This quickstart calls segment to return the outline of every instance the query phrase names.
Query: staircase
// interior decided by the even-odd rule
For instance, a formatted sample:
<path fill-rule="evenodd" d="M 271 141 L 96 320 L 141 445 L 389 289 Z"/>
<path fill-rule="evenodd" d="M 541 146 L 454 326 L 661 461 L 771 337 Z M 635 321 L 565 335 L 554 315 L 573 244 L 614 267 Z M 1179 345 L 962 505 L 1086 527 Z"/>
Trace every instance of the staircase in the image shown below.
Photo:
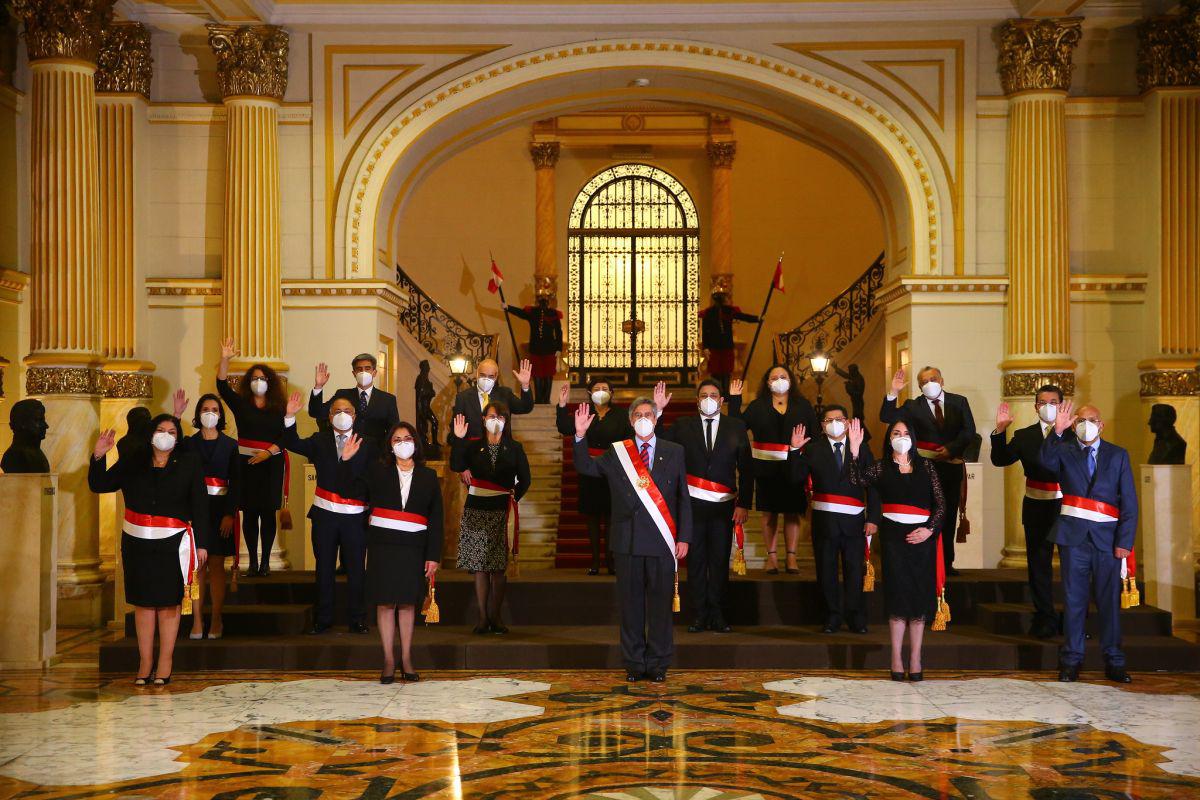
<path fill-rule="evenodd" d="M 515 416 L 513 423 L 513 436 L 522 445 L 529 460 L 531 473 L 531 487 L 520 502 L 520 553 L 519 562 L 522 569 L 542 569 L 554 566 L 559 520 L 560 499 L 563 475 L 562 440 L 555 427 L 555 405 L 538 405 L 528 414 Z"/>

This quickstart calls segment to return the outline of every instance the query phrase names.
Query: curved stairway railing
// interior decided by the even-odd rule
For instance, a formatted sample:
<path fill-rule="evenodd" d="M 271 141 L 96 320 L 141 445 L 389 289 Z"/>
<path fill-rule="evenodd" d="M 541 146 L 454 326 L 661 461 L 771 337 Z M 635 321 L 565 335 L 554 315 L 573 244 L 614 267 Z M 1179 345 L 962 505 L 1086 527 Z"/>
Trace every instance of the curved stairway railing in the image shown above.
<path fill-rule="evenodd" d="M 473 331 L 443 309 L 397 265 L 395 269 L 396 281 L 399 290 L 408 297 L 408 305 L 399 311 L 399 321 L 421 344 L 429 353 L 442 359 L 458 354 L 467 356 L 475 366 L 484 358 L 495 357 L 497 336 Z"/>
<path fill-rule="evenodd" d="M 885 270 L 884 254 L 882 252 L 872 265 L 845 290 L 796 328 L 776 335 L 773 344 L 777 362 L 788 364 L 801 382 L 807 372 L 807 360 L 815 350 L 821 349 L 831 357 L 846 347 L 867 327 L 876 314 L 875 294 L 883 285 Z"/>

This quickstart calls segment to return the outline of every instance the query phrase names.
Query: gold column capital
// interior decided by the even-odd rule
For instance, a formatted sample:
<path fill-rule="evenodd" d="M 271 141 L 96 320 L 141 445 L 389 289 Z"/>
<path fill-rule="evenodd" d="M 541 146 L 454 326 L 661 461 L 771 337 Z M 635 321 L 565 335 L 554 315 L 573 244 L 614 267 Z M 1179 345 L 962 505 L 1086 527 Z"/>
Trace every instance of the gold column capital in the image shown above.
<path fill-rule="evenodd" d="M 1163 87 L 1200 87 L 1200 0 L 1186 0 L 1181 14 L 1154 17 L 1143 21 L 1138 28 L 1139 47 L 1138 52 L 1137 77 L 1140 91 L 1144 92 Z"/>
<path fill-rule="evenodd" d="M 153 71 L 150 36 L 145 26 L 139 22 L 120 21 L 111 24 L 105 29 L 97 58 L 97 70 L 95 76 L 95 90 L 99 92 L 139 94 L 149 98 Z"/>
<path fill-rule="evenodd" d="M 1066 396 L 1074 396 L 1076 387 L 1074 371 L 1013 371 L 1002 374 L 1002 387 L 1001 396 L 1007 398 L 1033 397 L 1038 388 L 1047 385 L 1053 385 L 1059 387 Z"/>
<path fill-rule="evenodd" d="M 1004 22 L 999 31 L 999 70 L 1004 92 L 1009 95 L 1025 91 L 1067 91 L 1070 87 L 1073 67 L 1072 54 L 1081 37 L 1081 17 L 1059 18 L 1015 19 Z"/>
<path fill-rule="evenodd" d="M 12 0 L 12 12 L 24 22 L 26 43 L 30 61 L 57 58 L 68 58 L 94 63 L 103 38 L 104 29 L 111 25 L 113 0 Z"/>
<path fill-rule="evenodd" d="M 1141 372 L 1139 394 L 1142 398 L 1153 397 L 1192 396 L 1200 394 L 1200 370 L 1194 369 L 1150 369 Z"/>
<path fill-rule="evenodd" d="M 240 26 L 208 24 L 209 44 L 218 60 L 218 85 L 223 98 L 242 96 L 259 96 L 281 100 L 286 89 L 288 76 L 289 35 L 283 28 L 274 25 Z"/>
<path fill-rule="evenodd" d="M 546 142 L 534 142 L 530 144 L 530 153 L 536 169 L 553 169 L 556 165 L 559 158 L 561 148 L 559 142 L 555 141 L 548 141 Z"/>
<path fill-rule="evenodd" d="M 731 140 L 725 141 L 710 140 L 706 146 L 706 152 L 712 167 L 718 167 L 731 168 L 736 152 L 736 142 Z"/>

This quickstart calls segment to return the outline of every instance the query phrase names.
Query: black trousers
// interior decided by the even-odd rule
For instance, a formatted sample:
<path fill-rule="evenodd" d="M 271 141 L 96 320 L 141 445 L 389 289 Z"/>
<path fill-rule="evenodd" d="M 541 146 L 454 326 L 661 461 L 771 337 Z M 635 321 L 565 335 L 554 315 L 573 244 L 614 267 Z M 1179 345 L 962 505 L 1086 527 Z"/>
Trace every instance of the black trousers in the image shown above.
<path fill-rule="evenodd" d="M 859 514 L 854 516 L 814 510 L 812 521 L 814 556 L 818 583 L 825 606 L 826 622 L 837 625 L 844 622 L 852 628 L 866 623 L 863 596 L 863 581 L 865 569 L 865 515 Z M 839 561 L 842 582 L 839 587 Z"/>
<path fill-rule="evenodd" d="M 553 376 L 547 377 L 537 377 L 533 378 L 534 398 L 536 404 L 547 405 L 550 403 L 550 398 L 553 381 Z"/>
<path fill-rule="evenodd" d="M 934 462 L 935 471 L 940 481 L 945 503 L 945 514 L 942 528 L 943 560 L 947 571 L 952 567 L 955 555 L 955 540 L 958 522 L 962 484 L 966 465 Z"/>
<path fill-rule="evenodd" d="M 626 670 L 638 674 L 664 671 L 669 667 L 673 654 L 673 633 L 672 604 L 674 592 L 675 567 L 672 558 L 614 553 L 620 612 L 620 638 L 622 657 Z"/>
<path fill-rule="evenodd" d="M 364 582 L 365 569 L 366 521 L 363 515 L 338 514 L 320 509 L 312 511 L 312 536 L 316 567 L 317 600 L 316 605 L 316 623 L 320 625 L 333 625 L 338 553 L 340 547 L 347 580 L 347 603 L 349 623 L 364 621 L 365 615 Z"/>
<path fill-rule="evenodd" d="M 1060 506 L 1060 501 L 1041 501 L 1025 499 L 1023 503 L 1023 521 L 1027 558 L 1027 573 L 1035 612 L 1033 624 L 1035 628 L 1042 627 L 1052 630 L 1058 629 L 1058 617 L 1055 612 L 1052 592 L 1054 543 L 1049 540 L 1050 532 L 1057 517 Z"/>
<path fill-rule="evenodd" d="M 689 598 L 697 621 L 712 622 L 724 619 L 722 603 L 729 576 L 729 562 L 733 533 L 733 501 L 714 503 L 692 499 L 693 531 L 687 559 L 687 574 Z"/>

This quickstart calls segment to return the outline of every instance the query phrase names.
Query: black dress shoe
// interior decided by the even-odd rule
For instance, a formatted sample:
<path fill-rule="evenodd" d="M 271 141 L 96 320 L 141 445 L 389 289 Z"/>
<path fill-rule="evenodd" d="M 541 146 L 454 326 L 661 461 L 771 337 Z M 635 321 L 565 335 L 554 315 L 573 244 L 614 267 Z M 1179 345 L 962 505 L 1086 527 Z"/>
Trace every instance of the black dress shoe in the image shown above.
<path fill-rule="evenodd" d="M 698 633 L 703 631 L 706 629 L 707 625 L 703 619 L 696 619 L 688 626 L 687 631 L 690 633 Z"/>
<path fill-rule="evenodd" d="M 855 634 L 863 635 L 868 633 L 868 629 L 866 625 L 862 624 L 854 627 L 850 630 Z"/>
<path fill-rule="evenodd" d="M 715 618 L 708 626 L 708 630 L 719 633 L 730 633 L 732 629 L 730 625 L 722 618 Z"/>
<path fill-rule="evenodd" d="M 645 676 L 641 673 L 627 670 L 626 677 L 627 682 L 634 683 L 640 680 L 640 679 Z"/>
<path fill-rule="evenodd" d="M 1060 667 L 1058 678 L 1059 682 L 1075 682 L 1078 680 L 1079 670 L 1078 664 L 1073 666 L 1064 666 Z"/>
<path fill-rule="evenodd" d="M 1132 683 L 1132 679 L 1124 667 L 1105 666 L 1105 677 L 1109 680 L 1118 683 L 1128 684 Z"/>
<path fill-rule="evenodd" d="M 831 622 L 828 622 L 822 627 L 821 632 L 824 634 L 832 634 L 837 633 L 840 628 L 840 624 L 835 623 Z"/>
<path fill-rule="evenodd" d="M 599 574 L 598 568 L 594 567 L 588 569 L 586 574 L 589 576 L 595 576 Z"/>
<path fill-rule="evenodd" d="M 500 623 L 492 623 L 489 632 L 496 635 L 503 635 L 509 633 L 509 628 Z"/>
<path fill-rule="evenodd" d="M 657 671 L 650 674 L 650 681 L 657 683 L 661 683 L 665 682 L 667 674 L 665 670 Z"/>
<path fill-rule="evenodd" d="M 401 677 L 404 682 L 412 683 L 419 682 L 420 678 L 419 674 L 410 672 L 401 672 Z"/>
<path fill-rule="evenodd" d="M 320 623 L 315 623 L 306 633 L 309 635 L 320 635 L 325 633 L 330 630 L 331 626 L 330 624 Z"/>
<path fill-rule="evenodd" d="M 270 572 L 269 566 L 264 565 L 259 569 L 258 573 L 258 577 L 264 578 L 269 576 Z"/>
<path fill-rule="evenodd" d="M 369 630 L 366 624 L 360 621 L 350 623 L 349 628 L 349 632 L 357 634 L 367 634 Z"/>

